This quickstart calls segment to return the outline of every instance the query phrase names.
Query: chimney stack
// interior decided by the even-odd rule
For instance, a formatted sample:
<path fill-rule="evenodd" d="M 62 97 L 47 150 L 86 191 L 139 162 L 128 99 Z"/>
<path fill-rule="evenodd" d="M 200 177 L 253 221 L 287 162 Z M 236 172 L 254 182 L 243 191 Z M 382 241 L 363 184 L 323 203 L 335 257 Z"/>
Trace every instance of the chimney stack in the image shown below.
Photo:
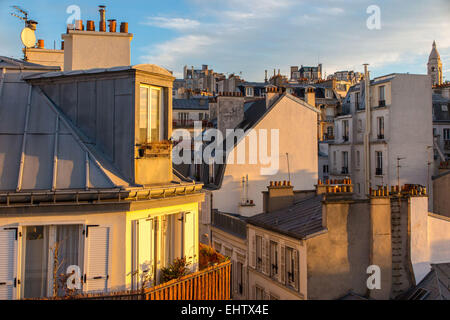
<path fill-rule="evenodd" d="M 106 32 L 106 21 L 105 17 L 106 7 L 107 6 L 101 5 L 99 7 L 100 20 L 99 25 L 99 31 L 102 32 Z"/>
<path fill-rule="evenodd" d="M 44 40 L 43 39 L 39 39 L 37 43 L 37 45 L 39 49 L 43 49 L 45 48 L 44 44 Z"/>
<path fill-rule="evenodd" d="M 315 91 L 313 87 L 308 87 L 306 88 L 305 89 L 305 101 L 310 105 L 314 107 L 316 106 L 315 103 Z"/>
<path fill-rule="evenodd" d="M 270 86 L 266 86 L 266 97 L 265 95 L 266 101 L 266 109 L 270 108 L 276 99 L 279 97 L 280 93 L 281 90 L 278 90 L 278 88 L 272 85 L 268 85 Z"/>
<path fill-rule="evenodd" d="M 270 181 L 270 185 L 266 188 L 269 190 L 263 192 L 263 209 L 264 213 L 268 213 L 290 207 L 294 204 L 294 194 L 293 187 L 290 181 Z"/>

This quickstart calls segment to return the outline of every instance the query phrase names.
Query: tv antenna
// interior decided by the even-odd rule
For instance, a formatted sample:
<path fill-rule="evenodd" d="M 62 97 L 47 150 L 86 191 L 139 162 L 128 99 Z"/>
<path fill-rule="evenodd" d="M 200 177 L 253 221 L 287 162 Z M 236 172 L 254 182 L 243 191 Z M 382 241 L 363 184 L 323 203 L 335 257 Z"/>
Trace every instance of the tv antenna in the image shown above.
<path fill-rule="evenodd" d="M 25 10 L 18 6 L 15 5 L 11 7 L 16 10 L 14 11 L 16 12 L 11 12 L 10 14 L 15 17 L 23 21 L 24 21 L 25 26 L 22 31 L 21 34 L 21 40 L 23 44 L 26 48 L 30 48 L 35 46 L 36 42 L 36 37 L 35 33 L 37 22 L 33 20 L 28 19 L 29 13 Z"/>

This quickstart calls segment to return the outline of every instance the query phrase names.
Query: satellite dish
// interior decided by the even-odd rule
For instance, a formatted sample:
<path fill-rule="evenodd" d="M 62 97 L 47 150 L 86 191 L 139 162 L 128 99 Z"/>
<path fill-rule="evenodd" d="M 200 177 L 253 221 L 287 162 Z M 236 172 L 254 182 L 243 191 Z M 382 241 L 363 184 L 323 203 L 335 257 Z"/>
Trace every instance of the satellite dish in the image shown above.
<path fill-rule="evenodd" d="M 21 35 L 21 40 L 24 46 L 28 48 L 34 47 L 36 43 L 36 37 L 35 32 L 30 28 L 26 27 L 22 30 Z"/>

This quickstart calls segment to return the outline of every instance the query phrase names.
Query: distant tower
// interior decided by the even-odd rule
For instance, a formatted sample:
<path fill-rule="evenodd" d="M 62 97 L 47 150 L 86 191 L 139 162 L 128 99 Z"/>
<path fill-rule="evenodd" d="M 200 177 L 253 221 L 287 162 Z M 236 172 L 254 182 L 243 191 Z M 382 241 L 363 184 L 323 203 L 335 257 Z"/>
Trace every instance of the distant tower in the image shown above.
<path fill-rule="evenodd" d="M 428 68 L 428 75 L 430 75 L 432 80 L 432 85 L 441 85 L 443 82 L 442 63 L 440 57 L 440 56 L 437 50 L 435 41 L 433 41 L 432 50 L 430 54 L 427 66 Z"/>

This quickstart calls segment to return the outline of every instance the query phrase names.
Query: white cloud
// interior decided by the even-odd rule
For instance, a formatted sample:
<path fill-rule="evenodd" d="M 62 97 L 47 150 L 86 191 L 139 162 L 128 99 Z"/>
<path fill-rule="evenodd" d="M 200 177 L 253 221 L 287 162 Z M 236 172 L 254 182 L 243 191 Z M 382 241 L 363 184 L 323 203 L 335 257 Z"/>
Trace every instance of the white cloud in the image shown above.
<path fill-rule="evenodd" d="M 317 10 L 320 14 L 331 15 L 335 16 L 343 14 L 345 11 L 344 9 L 337 7 L 332 7 L 330 8 L 325 7 L 321 8 L 318 8 Z"/>
<path fill-rule="evenodd" d="M 160 28 L 171 29 L 181 31 L 190 30 L 194 29 L 200 26 L 200 22 L 196 20 L 187 19 L 183 18 L 176 18 L 156 17 L 150 17 L 147 22 L 142 23 L 146 25 L 155 26 Z"/>
<path fill-rule="evenodd" d="M 179 73 L 184 64 L 193 65 L 208 63 L 216 70 L 222 72 L 230 72 L 243 71 L 243 75 L 246 80 L 259 81 L 263 79 L 265 69 L 281 69 L 287 72 L 290 65 L 317 65 L 319 58 L 328 74 L 337 70 L 354 69 L 361 72 L 363 63 L 370 63 L 371 70 L 377 70 L 401 72 L 422 72 L 426 72 L 425 67 L 433 39 L 437 41 L 439 50 L 443 58 L 450 53 L 450 39 L 447 35 L 450 25 L 446 16 L 438 6 L 422 3 L 414 7 L 406 6 L 404 0 L 386 3 L 381 8 L 382 26 L 381 30 L 367 30 L 366 25 L 367 15 L 366 11 L 367 3 L 363 1 L 351 4 L 344 1 L 318 0 L 316 7 L 302 1 L 280 0 L 191 0 L 196 6 L 195 20 L 187 19 L 182 20 L 195 21 L 192 28 L 177 27 L 188 23 L 172 23 L 178 18 L 166 18 L 153 21 L 157 26 L 170 28 L 183 32 L 183 36 L 158 44 L 152 48 L 146 48 L 142 60 L 162 65 Z M 334 2 L 327 8 L 326 3 Z M 411 65 L 416 70 L 408 70 Z"/>
<path fill-rule="evenodd" d="M 196 35 L 187 35 L 158 44 L 149 50 L 148 54 L 141 57 L 141 60 L 146 63 L 150 63 L 159 65 L 169 69 L 180 68 L 184 58 L 188 56 L 193 58 L 198 55 L 202 54 L 208 46 L 211 46 L 216 42 L 208 36 Z"/>

